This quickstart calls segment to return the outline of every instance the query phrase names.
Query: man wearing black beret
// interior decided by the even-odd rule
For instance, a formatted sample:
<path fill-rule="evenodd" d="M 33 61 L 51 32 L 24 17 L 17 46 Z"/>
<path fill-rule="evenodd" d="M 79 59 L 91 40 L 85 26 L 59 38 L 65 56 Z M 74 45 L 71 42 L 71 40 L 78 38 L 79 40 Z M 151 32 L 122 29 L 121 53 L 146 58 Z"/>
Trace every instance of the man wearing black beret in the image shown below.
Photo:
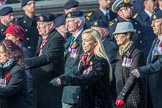
<path fill-rule="evenodd" d="M 36 104 L 37 108 L 61 108 L 61 104 L 62 88 L 52 87 L 49 83 L 49 81 L 56 77 L 60 75 L 64 72 L 64 46 L 65 40 L 54 28 L 54 23 L 55 15 L 54 15 L 50 13 L 44 13 L 39 16 L 38 17 L 37 26 L 40 37 L 41 36 L 38 41 L 37 49 L 34 57 L 24 59 L 27 66 L 27 68 L 34 69 L 32 70 L 33 82 L 33 87 L 34 95 L 36 100 Z M 35 42 L 33 39 L 32 42 Z"/>
<path fill-rule="evenodd" d="M 152 15 L 152 23 L 151 25 L 156 36 L 157 36 L 155 40 L 153 42 L 152 46 L 150 50 L 150 52 L 147 58 L 147 65 L 145 66 L 139 67 L 136 69 L 132 71 L 133 75 L 138 78 L 141 77 L 147 77 L 147 91 L 147 95 L 146 100 L 147 98 L 147 104 L 146 108 L 161 108 L 162 104 L 161 100 L 162 100 L 162 81 L 162 77 L 161 79 L 162 73 L 162 11 L 160 10 L 156 12 Z"/>
<path fill-rule="evenodd" d="M 67 40 L 70 34 L 67 29 L 66 24 L 65 26 L 66 22 L 65 15 L 61 15 L 63 16 L 58 16 L 54 21 L 55 28 L 65 39 L 66 40 Z"/>
<path fill-rule="evenodd" d="M 66 2 L 64 6 L 64 13 L 66 14 L 70 12 L 78 10 L 78 8 L 79 2 L 75 0 L 70 0 Z"/>
<path fill-rule="evenodd" d="M 37 26 L 36 21 L 35 10 L 36 12 L 35 5 L 35 0 L 22 0 L 21 3 L 21 7 L 24 12 L 24 13 L 21 17 L 17 19 L 15 23 L 23 27 L 25 31 L 24 42 L 25 47 L 29 49 L 33 55 L 35 54 L 36 46 L 38 41 L 38 37 L 39 37 L 38 31 L 36 27 Z M 33 41 L 34 39 L 34 43 Z"/>
<path fill-rule="evenodd" d="M 72 35 L 70 36 L 65 44 L 65 54 L 64 52 L 65 58 L 65 73 L 62 75 L 71 75 L 75 73 L 76 73 L 80 59 L 80 55 L 83 53 L 82 44 L 81 33 L 83 32 L 85 23 L 85 17 L 83 16 L 83 12 L 79 11 L 71 11 L 73 12 L 69 12 L 66 16 L 66 25 L 68 29 L 68 30 Z M 80 90 L 79 86 L 67 86 L 63 88 L 62 101 L 63 108 L 77 108 L 77 105 L 79 97 L 79 90 Z M 52 85 L 56 86 L 55 85 L 55 79 L 51 81 Z"/>
<path fill-rule="evenodd" d="M 13 11 L 12 7 L 7 6 L 0 9 L 0 41 L 2 41 L 5 37 L 3 33 L 7 28 L 9 24 L 13 23 L 14 18 Z"/>

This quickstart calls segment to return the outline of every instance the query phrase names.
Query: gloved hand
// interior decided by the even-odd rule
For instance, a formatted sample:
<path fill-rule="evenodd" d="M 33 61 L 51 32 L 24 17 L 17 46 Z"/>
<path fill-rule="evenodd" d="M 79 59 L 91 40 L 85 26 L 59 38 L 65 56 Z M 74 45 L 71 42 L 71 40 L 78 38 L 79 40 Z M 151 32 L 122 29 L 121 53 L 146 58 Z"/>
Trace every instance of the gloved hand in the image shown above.
<path fill-rule="evenodd" d="M 125 103 L 123 100 L 117 99 L 115 103 L 116 106 L 119 107 L 123 106 Z"/>
<path fill-rule="evenodd" d="M 52 79 L 49 83 L 50 83 L 54 86 L 59 86 L 60 85 L 57 80 L 57 78 Z"/>

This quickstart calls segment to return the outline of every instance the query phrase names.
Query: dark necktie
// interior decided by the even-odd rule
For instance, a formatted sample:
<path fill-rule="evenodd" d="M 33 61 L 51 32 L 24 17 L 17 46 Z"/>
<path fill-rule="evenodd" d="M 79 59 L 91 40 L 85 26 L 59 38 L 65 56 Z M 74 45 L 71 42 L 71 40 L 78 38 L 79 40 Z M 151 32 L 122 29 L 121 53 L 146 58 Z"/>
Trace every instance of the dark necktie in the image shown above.
<path fill-rule="evenodd" d="M 106 16 L 105 16 L 108 22 L 110 19 L 110 17 L 108 12 L 106 12 Z"/>

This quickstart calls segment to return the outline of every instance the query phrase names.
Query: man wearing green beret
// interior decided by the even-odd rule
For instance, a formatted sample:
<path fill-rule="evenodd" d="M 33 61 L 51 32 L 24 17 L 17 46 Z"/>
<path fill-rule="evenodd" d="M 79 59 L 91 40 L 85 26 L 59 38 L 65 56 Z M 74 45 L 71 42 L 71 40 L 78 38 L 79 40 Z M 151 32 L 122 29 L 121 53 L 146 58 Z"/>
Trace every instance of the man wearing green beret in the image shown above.
<path fill-rule="evenodd" d="M 161 108 L 162 104 L 161 100 L 162 100 L 162 81 L 162 11 L 160 10 L 156 12 L 152 15 L 152 23 L 151 25 L 156 36 L 157 36 L 155 40 L 153 42 L 152 46 L 150 50 L 150 52 L 147 58 L 147 65 L 145 66 L 140 67 L 132 71 L 133 75 L 138 78 L 141 77 L 146 77 L 147 79 L 147 107 L 145 108 Z"/>

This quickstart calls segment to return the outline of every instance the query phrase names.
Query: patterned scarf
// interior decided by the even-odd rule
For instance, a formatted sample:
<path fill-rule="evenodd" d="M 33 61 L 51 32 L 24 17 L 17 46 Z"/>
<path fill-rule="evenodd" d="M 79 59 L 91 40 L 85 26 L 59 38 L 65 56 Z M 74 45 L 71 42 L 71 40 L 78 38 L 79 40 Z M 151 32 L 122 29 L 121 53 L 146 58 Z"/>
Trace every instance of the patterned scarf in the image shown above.
<path fill-rule="evenodd" d="M 130 40 L 126 45 L 122 46 L 119 46 L 119 53 L 120 55 L 124 55 L 129 49 L 133 44 L 132 40 L 131 42 Z"/>

